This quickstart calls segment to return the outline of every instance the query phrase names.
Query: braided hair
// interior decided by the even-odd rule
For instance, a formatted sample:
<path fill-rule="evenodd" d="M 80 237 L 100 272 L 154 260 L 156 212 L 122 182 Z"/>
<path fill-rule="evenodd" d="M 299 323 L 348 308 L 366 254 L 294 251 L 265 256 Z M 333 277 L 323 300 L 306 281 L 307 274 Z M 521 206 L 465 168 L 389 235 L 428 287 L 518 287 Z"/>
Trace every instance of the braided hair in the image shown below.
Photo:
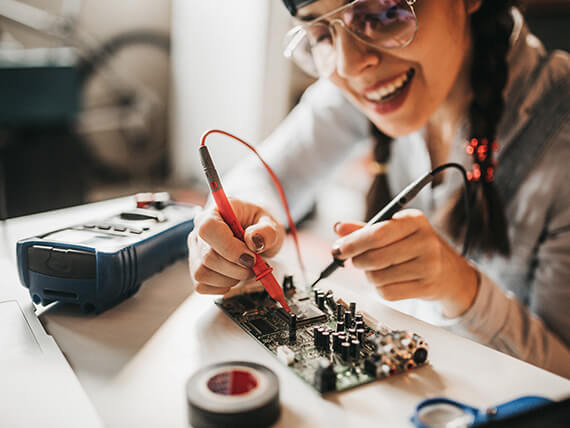
<path fill-rule="evenodd" d="M 514 2 L 510 0 L 485 0 L 477 11 L 471 15 L 471 31 L 473 48 L 470 79 L 473 95 L 468 113 L 470 126 L 469 133 L 472 148 L 467 152 L 472 154 L 474 162 L 474 169 L 471 182 L 472 219 L 472 233 L 469 237 L 470 249 L 489 254 L 496 253 L 507 255 L 511 252 L 507 232 L 507 225 L 503 206 L 493 181 L 494 162 L 492 156 L 497 130 L 504 108 L 502 93 L 507 81 L 508 69 L 506 60 L 513 23 L 511 8 Z M 466 229 L 465 225 L 467 216 L 464 207 L 465 192 L 460 191 L 452 200 L 446 211 L 446 225 L 451 236 L 455 239 L 465 238 Z M 366 215 L 368 220 L 391 199 L 385 174 L 377 174 L 368 193 Z M 371 124 L 374 143 L 373 157 L 378 164 L 385 165 L 389 159 L 391 139 Z M 484 145 L 485 155 L 482 160 L 477 145 Z"/>

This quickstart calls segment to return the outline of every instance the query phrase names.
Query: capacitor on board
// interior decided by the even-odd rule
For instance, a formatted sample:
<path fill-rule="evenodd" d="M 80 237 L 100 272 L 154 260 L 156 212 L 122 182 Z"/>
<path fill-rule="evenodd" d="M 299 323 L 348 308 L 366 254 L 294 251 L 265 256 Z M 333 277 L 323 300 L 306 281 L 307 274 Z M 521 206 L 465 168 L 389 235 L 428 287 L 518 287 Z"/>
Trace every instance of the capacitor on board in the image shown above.
<path fill-rule="evenodd" d="M 340 348 L 340 334 L 339 332 L 335 332 L 331 335 L 332 337 L 333 352 L 339 352 Z"/>
<path fill-rule="evenodd" d="M 328 331 L 324 331 L 321 335 L 321 349 L 326 352 L 328 352 L 330 349 L 330 332 Z"/>
<path fill-rule="evenodd" d="M 297 318 L 296 314 L 291 314 L 289 320 L 289 337 L 290 341 L 295 341 L 296 339 L 297 319 Z"/>
<path fill-rule="evenodd" d="M 344 321 L 346 328 L 349 328 L 351 326 L 352 316 L 351 318 L 351 313 L 348 311 L 347 310 L 344 314 Z"/>
<path fill-rule="evenodd" d="M 342 342 L 341 345 L 341 356 L 343 360 L 346 364 L 351 362 L 350 343 L 348 342 Z"/>
<path fill-rule="evenodd" d="M 361 346 L 359 341 L 355 339 L 350 342 L 350 349 L 352 358 L 357 359 L 360 357 L 360 350 Z"/>
<path fill-rule="evenodd" d="M 354 318 L 356 313 L 356 302 L 350 302 L 350 312 L 352 317 Z"/>
<path fill-rule="evenodd" d="M 337 303 L 336 310 L 336 317 L 337 321 L 342 321 L 343 313 L 343 306 L 341 303 Z"/>
<path fill-rule="evenodd" d="M 317 296 L 317 304 L 319 308 L 319 309 L 323 310 L 325 309 L 324 304 L 325 300 L 324 293 L 320 292 L 319 292 Z"/>
<path fill-rule="evenodd" d="M 317 349 L 319 346 L 319 328 L 321 327 L 314 327 L 313 329 L 313 333 L 314 345 Z"/>

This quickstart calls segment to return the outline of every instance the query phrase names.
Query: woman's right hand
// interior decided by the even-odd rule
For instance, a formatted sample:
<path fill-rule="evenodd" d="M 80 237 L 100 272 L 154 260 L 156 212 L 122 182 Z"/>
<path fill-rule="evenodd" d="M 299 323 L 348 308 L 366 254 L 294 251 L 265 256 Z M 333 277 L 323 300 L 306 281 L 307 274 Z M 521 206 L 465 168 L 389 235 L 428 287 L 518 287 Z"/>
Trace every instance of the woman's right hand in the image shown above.
<path fill-rule="evenodd" d="M 197 292 L 204 294 L 224 294 L 232 287 L 242 280 L 246 280 L 253 276 L 252 267 L 255 261 L 255 253 L 269 257 L 275 255 L 281 248 L 285 234 L 285 229 L 268 211 L 256 205 L 235 199 L 229 199 L 238 220 L 244 229 L 245 243 L 236 237 L 223 219 L 215 206 L 206 207 L 194 218 L 194 230 L 188 235 L 189 258 L 190 272 Z"/>

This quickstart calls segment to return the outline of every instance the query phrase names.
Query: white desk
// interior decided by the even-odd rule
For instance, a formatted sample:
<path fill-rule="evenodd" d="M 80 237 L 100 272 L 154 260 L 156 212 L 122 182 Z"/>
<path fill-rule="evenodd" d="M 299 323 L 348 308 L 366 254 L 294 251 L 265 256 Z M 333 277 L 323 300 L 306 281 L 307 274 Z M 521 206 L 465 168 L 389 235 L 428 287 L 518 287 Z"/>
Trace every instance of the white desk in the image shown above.
<path fill-rule="evenodd" d="M 446 396 L 476 407 L 484 407 L 503 402 L 525 394 L 537 394 L 557 400 L 570 396 L 570 381 L 397 312 L 383 305 L 375 293 L 365 291 L 363 275 L 349 269 L 337 271 L 327 285 L 334 289 L 337 295 L 348 296 L 348 288 L 359 290 L 358 306 L 388 326 L 415 331 L 424 336 L 429 344 L 431 366 L 418 369 L 409 373 L 323 398 L 239 328 L 213 304 L 214 297 L 194 294 L 185 261 L 181 261 L 147 281 L 134 297 L 98 316 L 85 316 L 73 307 L 56 307 L 42 314 L 41 320 L 60 346 L 102 419 L 108 427 L 188 427 L 184 384 L 194 371 L 209 363 L 232 360 L 246 360 L 264 364 L 276 372 L 280 380 L 282 413 L 277 427 L 325 427 L 371 426 L 410 427 L 409 418 L 416 404 L 427 397 Z M 1 256 L 14 258 L 15 240 L 71 223 L 85 221 L 115 212 L 129 204 L 124 200 L 110 202 L 11 220 L 8 225 L 11 254 Z M 328 244 L 307 233 L 301 233 L 301 244 L 309 271 L 316 272 L 329 262 Z M 291 254 L 292 246 L 289 242 L 284 252 Z"/>

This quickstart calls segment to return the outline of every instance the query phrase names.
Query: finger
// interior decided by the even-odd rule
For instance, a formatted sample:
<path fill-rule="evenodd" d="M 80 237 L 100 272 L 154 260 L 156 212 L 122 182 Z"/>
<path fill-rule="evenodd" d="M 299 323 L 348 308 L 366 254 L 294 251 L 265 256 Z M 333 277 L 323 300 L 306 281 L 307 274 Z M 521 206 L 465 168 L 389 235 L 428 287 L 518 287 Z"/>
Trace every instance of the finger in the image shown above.
<path fill-rule="evenodd" d="M 365 224 L 366 223 L 359 222 L 355 223 L 351 222 L 338 222 L 333 226 L 334 230 L 337 234 L 341 236 L 345 236 L 357 230 L 362 228 Z"/>
<path fill-rule="evenodd" d="M 214 250 L 210 249 L 201 258 L 202 264 L 212 270 L 230 278 L 241 280 L 247 279 L 253 275 L 252 270 L 228 261 L 225 259 Z"/>
<path fill-rule="evenodd" d="M 262 215 L 256 223 L 246 228 L 244 236 L 247 247 L 257 253 L 263 253 L 268 256 L 271 256 L 279 250 L 279 233 L 278 229 L 280 226 L 270 217 L 266 215 Z"/>
<path fill-rule="evenodd" d="M 255 261 L 255 254 L 239 239 L 234 236 L 231 230 L 218 213 L 217 215 L 211 215 L 206 218 L 199 224 L 197 232 L 200 238 L 217 252 L 221 256 L 230 262 L 241 265 L 247 268 L 251 268 Z"/>
<path fill-rule="evenodd" d="M 426 225 L 427 221 L 424 215 L 418 210 L 407 210 L 408 215 L 398 217 L 362 228 L 336 241 L 333 247 L 333 253 L 337 258 L 346 259 L 352 257 L 374 248 L 380 248 L 391 244 L 405 238 Z"/>
<path fill-rule="evenodd" d="M 414 298 L 423 298 L 426 294 L 426 286 L 419 281 L 404 281 L 406 282 L 396 283 L 388 285 L 376 287 L 377 291 L 382 298 L 389 301 L 393 301 Z"/>
<path fill-rule="evenodd" d="M 352 258 L 352 262 L 355 267 L 364 270 L 381 270 L 393 265 L 398 265 L 415 259 L 422 255 L 426 250 L 426 246 L 423 239 L 421 238 L 421 234 L 416 232 L 401 240 L 386 246 L 366 251 Z"/>
<path fill-rule="evenodd" d="M 216 287 L 201 283 L 197 283 L 195 286 L 196 293 L 197 292 L 201 294 L 212 294 L 219 295 L 227 293 L 230 289 L 231 288 L 226 288 Z"/>
<path fill-rule="evenodd" d="M 382 286 L 402 282 L 414 281 L 423 279 L 424 277 L 422 270 L 423 266 L 421 263 L 417 262 L 417 258 L 412 260 L 398 265 L 392 266 L 379 270 L 366 271 L 366 275 L 371 282 L 377 286 Z"/>
<path fill-rule="evenodd" d="M 192 272 L 192 277 L 195 283 L 200 283 L 220 288 L 228 288 L 233 286 L 237 284 L 239 280 L 232 278 L 226 276 L 212 270 L 204 265 L 200 265 L 199 267 Z"/>

